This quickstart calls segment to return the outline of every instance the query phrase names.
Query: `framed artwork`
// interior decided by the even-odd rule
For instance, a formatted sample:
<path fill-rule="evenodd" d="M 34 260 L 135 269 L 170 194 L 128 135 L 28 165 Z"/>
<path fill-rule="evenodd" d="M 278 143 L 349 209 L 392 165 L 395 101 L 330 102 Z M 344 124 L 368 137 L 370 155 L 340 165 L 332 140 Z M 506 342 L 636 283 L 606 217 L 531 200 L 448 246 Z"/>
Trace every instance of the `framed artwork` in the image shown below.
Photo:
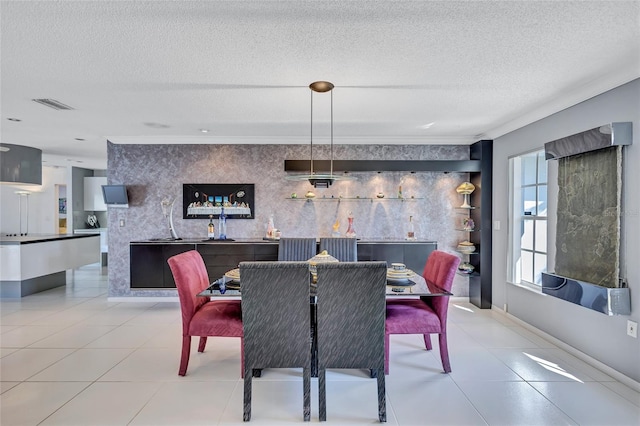
<path fill-rule="evenodd" d="M 255 216 L 255 191 L 254 184 L 247 184 L 243 183 L 235 184 L 215 184 L 185 183 L 183 186 L 183 219 L 208 219 L 211 215 L 214 219 L 219 217 L 223 207 L 226 216 L 230 219 L 253 219 Z"/>

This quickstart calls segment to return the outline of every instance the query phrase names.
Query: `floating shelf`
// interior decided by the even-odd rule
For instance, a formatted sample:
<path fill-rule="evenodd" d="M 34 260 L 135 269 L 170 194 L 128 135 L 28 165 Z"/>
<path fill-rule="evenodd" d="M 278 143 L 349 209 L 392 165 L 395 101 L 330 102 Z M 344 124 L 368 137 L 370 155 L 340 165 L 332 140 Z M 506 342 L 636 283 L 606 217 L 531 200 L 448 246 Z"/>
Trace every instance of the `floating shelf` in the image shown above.
<path fill-rule="evenodd" d="M 481 160 L 333 160 L 333 172 L 379 172 L 388 171 L 411 172 L 481 172 Z M 284 172 L 308 172 L 310 169 L 310 160 L 284 160 Z M 323 171 L 325 172 L 331 169 L 331 160 L 313 160 L 313 170 L 317 172 Z"/>
<path fill-rule="evenodd" d="M 311 202 L 320 201 L 366 201 L 368 200 L 372 202 L 375 201 L 394 201 L 398 202 L 413 201 L 423 200 L 424 198 L 411 197 L 407 198 L 388 198 L 366 197 L 336 197 L 332 198 L 328 197 L 322 198 L 324 197 L 307 198 L 303 197 L 293 198 L 289 197 L 288 200 L 297 201 L 313 201 Z"/>
<path fill-rule="evenodd" d="M 455 251 L 461 254 L 470 255 L 474 255 L 479 254 L 479 251 L 477 250 L 473 252 L 466 252 L 462 251 L 456 250 Z"/>
<path fill-rule="evenodd" d="M 475 272 L 469 273 L 465 273 L 458 270 L 457 272 L 456 270 L 456 274 L 461 276 L 472 277 L 472 276 L 479 277 L 480 275 L 479 273 L 474 271 Z"/>

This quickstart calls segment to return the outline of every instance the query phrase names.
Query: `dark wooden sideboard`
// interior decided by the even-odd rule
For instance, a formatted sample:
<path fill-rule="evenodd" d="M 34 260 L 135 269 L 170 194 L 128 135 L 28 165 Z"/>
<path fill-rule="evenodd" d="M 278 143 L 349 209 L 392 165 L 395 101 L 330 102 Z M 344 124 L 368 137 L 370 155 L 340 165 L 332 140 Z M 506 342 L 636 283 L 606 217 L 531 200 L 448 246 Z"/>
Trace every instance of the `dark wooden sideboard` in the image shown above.
<path fill-rule="evenodd" d="M 198 250 L 201 254 L 207 267 L 208 274 L 211 280 L 221 277 L 226 272 L 237 267 L 241 261 L 275 261 L 278 257 L 278 243 L 266 241 L 220 242 L 180 241 L 147 242 L 130 242 L 130 288 L 135 289 L 160 289 L 175 288 L 175 283 L 167 262 L 171 256 L 190 250 Z M 389 264 L 396 262 L 403 263 L 417 273 L 421 274 L 429 254 L 438 247 L 436 242 L 422 241 L 413 242 L 363 241 L 358 241 L 358 261 L 384 260 Z"/>

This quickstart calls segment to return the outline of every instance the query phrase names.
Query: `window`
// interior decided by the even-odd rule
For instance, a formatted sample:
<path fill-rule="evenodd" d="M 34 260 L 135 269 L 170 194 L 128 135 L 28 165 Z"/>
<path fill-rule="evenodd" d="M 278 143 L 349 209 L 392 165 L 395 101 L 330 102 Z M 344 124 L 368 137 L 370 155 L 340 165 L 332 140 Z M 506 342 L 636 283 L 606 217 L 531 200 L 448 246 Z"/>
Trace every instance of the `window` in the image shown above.
<path fill-rule="evenodd" d="M 509 277 L 511 282 L 541 285 L 542 273 L 547 271 L 547 166 L 544 151 L 537 151 L 516 157 L 510 159 L 510 206 L 509 223 L 511 224 L 509 246 L 510 259 L 509 264 Z"/>

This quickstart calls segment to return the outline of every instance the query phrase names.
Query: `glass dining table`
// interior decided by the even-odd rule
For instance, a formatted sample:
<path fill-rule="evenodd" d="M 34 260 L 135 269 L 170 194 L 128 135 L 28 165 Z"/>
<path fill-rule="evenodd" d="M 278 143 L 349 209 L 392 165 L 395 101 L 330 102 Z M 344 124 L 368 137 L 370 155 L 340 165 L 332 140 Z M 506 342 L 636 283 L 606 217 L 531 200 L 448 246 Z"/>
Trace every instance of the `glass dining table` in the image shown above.
<path fill-rule="evenodd" d="M 387 280 L 386 291 L 386 299 L 399 298 L 424 298 L 442 296 L 453 296 L 451 293 L 434 285 L 428 286 L 424 278 L 417 274 L 409 279 L 401 282 Z M 224 276 L 219 279 L 212 282 L 209 287 L 197 294 L 198 297 L 207 297 L 213 299 L 232 299 L 241 300 L 241 285 L 239 280 L 230 280 L 228 277 Z M 315 325 L 317 320 L 316 309 L 317 299 L 316 294 L 317 284 L 313 283 L 310 276 L 310 304 L 311 326 L 310 334 L 311 342 L 312 360 L 311 373 L 312 377 L 317 377 L 317 338 Z M 258 378 L 261 374 L 261 370 L 254 370 L 253 376 Z"/>
<path fill-rule="evenodd" d="M 443 296 L 453 296 L 451 293 L 434 285 L 428 286 L 423 276 L 417 275 L 403 282 L 391 281 L 387 280 L 386 291 L 386 298 L 413 298 Z M 225 276 L 220 279 L 213 281 L 209 287 L 197 294 L 200 297 L 241 299 L 241 287 L 239 281 L 231 280 Z M 316 303 L 316 284 L 310 282 L 310 289 L 311 303 Z"/>

